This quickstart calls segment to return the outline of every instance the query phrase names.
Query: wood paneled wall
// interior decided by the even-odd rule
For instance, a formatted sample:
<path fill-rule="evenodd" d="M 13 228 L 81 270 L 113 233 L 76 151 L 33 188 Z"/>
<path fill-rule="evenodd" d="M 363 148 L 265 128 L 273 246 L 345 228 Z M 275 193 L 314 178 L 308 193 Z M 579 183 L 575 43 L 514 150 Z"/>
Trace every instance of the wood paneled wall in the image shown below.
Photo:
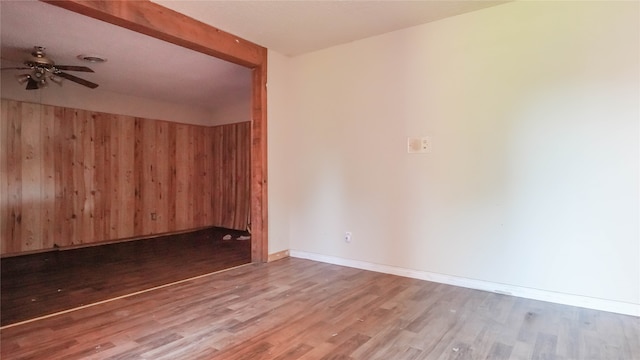
<path fill-rule="evenodd" d="M 239 123 L 214 127 L 210 128 L 213 150 L 213 169 L 224 169 L 224 171 L 214 171 L 211 176 L 213 184 L 213 196 L 209 197 L 212 202 L 213 223 L 218 224 L 222 227 L 241 230 L 245 230 L 250 220 L 251 203 L 249 198 L 251 181 L 250 172 L 250 122 Z M 240 201 L 236 199 L 246 199 L 246 201 Z"/>
<path fill-rule="evenodd" d="M 0 253 L 7 254 L 138 237 L 210 226 L 246 229 L 250 210 L 250 122 L 209 128 L 205 127 L 21 102 L 2 99 L 0 134 L 0 216 Z"/>

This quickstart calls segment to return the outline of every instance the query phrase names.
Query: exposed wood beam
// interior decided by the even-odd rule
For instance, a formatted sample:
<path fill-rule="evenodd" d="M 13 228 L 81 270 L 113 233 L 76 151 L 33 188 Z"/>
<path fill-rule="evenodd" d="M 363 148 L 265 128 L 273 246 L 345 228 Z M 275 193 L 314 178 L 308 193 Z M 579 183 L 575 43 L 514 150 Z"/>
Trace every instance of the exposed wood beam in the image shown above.
<path fill-rule="evenodd" d="M 149 1 L 117 1 L 111 0 L 103 1 L 63 0 L 43 0 L 43 1 L 77 13 L 107 22 L 178 45 L 238 64 L 251 68 L 263 64 L 266 58 L 266 49 L 248 41 Z"/>

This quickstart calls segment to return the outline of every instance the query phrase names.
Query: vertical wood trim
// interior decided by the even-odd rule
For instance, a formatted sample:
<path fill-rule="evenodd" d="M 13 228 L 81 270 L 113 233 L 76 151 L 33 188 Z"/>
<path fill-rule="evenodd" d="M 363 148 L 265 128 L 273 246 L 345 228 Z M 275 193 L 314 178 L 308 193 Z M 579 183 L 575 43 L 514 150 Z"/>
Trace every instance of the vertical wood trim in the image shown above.
<path fill-rule="evenodd" d="M 142 233 L 143 227 L 143 207 L 142 203 L 145 189 L 143 185 L 145 169 L 144 158 L 145 149 L 143 139 L 142 120 L 138 118 L 135 118 L 134 123 L 135 124 L 134 131 L 134 149 L 133 153 L 134 161 L 134 169 L 133 173 L 134 185 L 134 234 L 138 234 Z"/>
<path fill-rule="evenodd" d="M 55 211 L 56 192 L 55 183 L 55 127 L 56 111 L 54 106 L 42 106 L 41 131 L 42 156 L 41 177 L 41 198 L 39 199 L 41 208 L 41 248 L 53 248 L 55 241 L 55 222 L 56 224 Z"/>
<path fill-rule="evenodd" d="M 60 245 L 71 245 L 75 244 L 74 239 L 77 239 L 77 215 L 76 213 L 78 192 L 76 183 L 78 178 L 77 171 L 75 171 L 77 158 L 75 159 L 76 154 L 75 147 L 76 137 L 75 130 L 76 126 L 75 121 L 75 111 L 72 109 L 65 109 L 64 117 L 61 124 L 65 132 L 64 146 L 64 154 L 62 154 L 62 159 L 64 170 L 62 180 L 64 184 L 61 204 L 63 205 L 65 215 L 64 220 L 66 224 L 62 226 L 67 230 L 63 232 L 64 236 Z"/>
<path fill-rule="evenodd" d="M 208 130 L 211 138 L 212 167 L 216 170 L 211 176 L 211 183 L 212 195 L 210 199 L 210 206 L 212 210 L 212 224 L 222 224 L 222 214 L 218 209 L 220 206 L 220 195 L 222 192 L 221 172 L 219 170 L 222 166 L 222 135 L 220 127 L 213 127 Z"/>
<path fill-rule="evenodd" d="M 94 113 L 95 145 L 95 192 L 94 199 L 95 203 L 94 214 L 94 239 L 109 239 L 110 214 L 111 204 L 110 202 L 111 198 L 108 194 L 111 186 L 109 175 L 111 169 L 110 154 L 110 129 L 109 122 L 104 119 L 109 117 L 102 113 Z"/>
<path fill-rule="evenodd" d="M 6 175 L 0 176 L 0 254 L 9 251 L 6 248 L 9 242 L 10 232 L 8 231 L 10 215 L 9 207 L 8 172 L 8 156 L 9 150 L 8 143 L 9 139 L 8 135 L 9 125 L 9 112 L 8 110 L 9 102 L 2 99 L 0 99 L 0 174 L 8 174 Z"/>
<path fill-rule="evenodd" d="M 142 226 L 141 230 L 136 232 L 138 234 L 153 234 L 157 233 L 156 225 L 159 221 L 151 219 L 152 213 L 157 215 L 158 211 L 157 207 L 158 201 L 156 197 L 157 193 L 157 149 L 161 147 L 157 145 L 156 132 L 157 122 L 145 119 L 138 119 L 141 123 L 143 156 L 142 157 L 142 167 L 137 169 L 141 172 L 141 180 L 139 187 L 141 193 L 139 206 L 141 215 L 141 222 Z"/>
<path fill-rule="evenodd" d="M 212 224 L 213 209 L 211 206 L 211 199 L 213 192 L 213 175 L 216 170 L 213 167 L 212 139 L 212 135 L 209 128 L 207 128 L 204 133 L 205 134 L 204 138 L 205 140 L 203 144 L 204 164 L 204 171 L 203 178 L 207 180 L 204 185 L 202 202 L 203 200 L 203 208 L 205 212 L 204 216 L 206 224 Z"/>
<path fill-rule="evenodd" d="M 121 126 L 119 147 L 120 155 L 119 160 L 121 164 L 120 168 L 121 170 L 119 187 L 121 196 L 120 203 L 122 207 L 119 216 L 118 224 L 122 227 L 118 238 L 125 238 L 135 236 L 135 223 L 136 199 L 136 175 L 139 171 L 136 167 L 135 158 L 136 118 L 128 116 L 119 116 Z"/>
<path fill-rule="evenodd" d="M 9 167 L 8 176 L 9 198 L 11 202 L 10 206 L 12 225 L 12 230 L 10 234 L 12 240 L 18 238 L 22 240 L 22 209 L 21 205 L 23 200 L 22 195 L 22 151 L 21 140 L 22 142 L 21 106 L 18 104 L 12 108 L 13 112 L 10 115 L 10 130 L 13 135 L 11 138 L 9 153 Z M 20 249 L 15 242 L 10 246 L 10 251 L 19 251 Z"/>
<path fill-rule="evenodd" d="M 225 135 L 226 144 L 225 151 L 226 168 L 230 169 L 225 182 L 227 186 L 225 190 L 226 200 L 225 207 L 223 208 L 227 223 L 231 224 L 235 224 L 235 212 L 234 205 L 237 199 L 237 194 L 236 190 L 237 186 L 237 160 L 235 148 L 236 147 L 231 144 L 236 142 L 237 138 L 237 126 L 230 127 L 227 127 L 227 131 Z"/>
<path fill-rule="evenodd" d="M 177 178 L 176 180 L 177 172 L 177 142 L 176 144 L 177 126 L 175 123 L 169 123 L 168 128 L 168 168 L 167 189 L 169 189 L 167 196 L 167 202 L 168 206 L 167 213 L 167 217 L 165 221 L 168 227 L 167 229 L 177 229 L 176 215 L 177 213 Z"/>
<path fill-rule="evenodd" d="M 266 88 L 267 80 L 267 60 L 266 52 L 262 63 L 253 68 L 252 77 L 252 119 L 251 138 L 252 142 L 251 155 L 251 202 L 252 206 L 251 217 L 252 238 L 256 238 L 252 243 L 252 261 L 268 262 L 268 223 L 267 219 L 268 213 L 267 200 L 268 194 L 267 171 L 268 166 L 267 161 L 267 92 Z"/>
<path fill-rule="evenodd" d="M 242 127 L 242 131 L 239 137 L 239 145 L 238 147 L 243 154 L 240 160 L 242 171 L 241 178 L 237 181 L 241 181 L 241 194 L 248 194 L 248 199 L 239 203 L 241 207 L 237 213 L 242 215 L 239 221 L 243 224 L 250 224 L 251 214 L 251 137 L 251 122 L 238 125 Z"/>
<path fill-rule="evenodd" d="M 65 214 L 65 208 L 63 207 L 65 196 L 65 171 L 68 167 L 67 163 L 62 160 L 66 159 L 65 146 L 65 135 L 63 126 L 65 117 L 65 109 L 57 107 L 54 110 L 54 167 L 54 184 L 55 192 L 54 211 L 56 215 L 56 220 L 54 226 L 54 245 L 64 245 L 68 239 L 66 231 L 68 229 Z"/>
<path fill-rule="evenodd" d="M 191 215 L 189 211 L 190 194 L 189 189 L 189 174 L 183 169 L 176 169 L 176 226 L 179 228 L 183 228 L 189 222 Z M 176 127 L 176 148 L 181 150 L 176 152 L 176 164 L 186 164 L 189 160 L 189 155 L 187 151 L 184 151 L 188 145 L 189 131 L 188 125 L 178 124 Z"/>
<path fill-rule="evenodd" d="M 39 210 L 40 198 L 41 171 L 40 116 L 40 107 L 34 104 L 22 103 L 20 119 L 21 123 L 20 141 L 21 149 L 21 198 L 21 222 L 23 242 L 23 246 L 25 250 L 34 250 L 42 247 L 40 234 L 41 228 L 41 214 Z"/>
<path fill-rule="evenodd" d="M 119 234 L 122 224 L 119 224 L 122 208 L 121 201 L 122 195 L 121 182 L 121 178 L 126 166 L 121 160 L 119 155 L 120 147 L 120 139 L 122 135 L 122 116 L 115 116 L 108 121 L 105 121 L 105 127 L 108 128 L 109 135 L 108 140 L 109 142 L 107 156 L 109 158 L 108 162 L 109 166 L 104 169 L 105 175 L 105 182 L 113 184 L 110 188 L 102 189 L 103 194 L 109 199 L 105 204 L 106 208 L 105 212 L 108 213 L 108 221 L 105 225 L 107 228 L 106 238 L 111 239 L 115 239 L 120 238 Z"/>
<path fill-rule="evenodd" d="M 82 118 L 85 113 L 81 110 L 74 109 L 69 112 L 73 114 L 70 120 L 72 124 L 71 129 L 70 147 L 71 157 L 71 178 L 72 183 L 70 188 L 71 198 L 71 215 L 72 229 L 71 244 L 77 244 L 81 242 L 83 226 L 83 209 L 85 195 L 84 172 L 84 153 L 82 150 L 82 139 L 84 135 L 82 124 Z"/>
<path fill-rule="evenodd" d="M 158 121 L 155 125 L 155 133 L 154 138 L 157 144 L 155 151 L 155 173 L 156 177 L 154 185 L 154 192 L 153 196 L 156 206 L 155 205 L 156 220 L 151 219 L 154 229 L 156 233 L 162 233 L 170 231 L 167 221 L 170 204 L 168 196 L 173 190 L 167 186 L 169 183 L 169 169 L 168 152 L 170 148 L 168 135 L 169 123 L 164 121 Z"/>
<path fill-rule="evenodd" d="M 21 184 L 22 177 L 21 164 L 21 119 L 20 115 L 21 111 L 20 104 L 15 102 L 3 103 L 3 119 L 2 126 L 6 126 L 3 138 L 4 149 L 3 154 L 4 163 L 3 180 L 3 221 L 5 222 L 3 228 L 2 250 L 8 252 L 20 251 L 13 240 L 14 238 L 22 238 L 21 229 L 21 223 L 22 219 L 21 214 L 22 193 Z"/>
<path fill-rule="evenodd" d="M 95 223 L 94 219 L 96 183 L 95 180 L 95 141 L 94 114 L 87 111 L 81 111 L 80 124 L 82 131 L 81 141 L 75 143 L 81 147 L 76 149 L 77 152 L 82 153 L 82 186 L 84 191 L 83 196 L 79 199 L 81 202 L 80 206 L 82 219 L 82 229 L 78 243 L 89 243 L 94 241 L 94 232 Z"/>
<path fill-rule="evenodd" d="M 193 174 L 190 182 L 191 186 L 191 194 L 193 214 L 193 223 L 197 226 L 204 226 L 204 209 L 203 205 L 205 201 L 203 194 L 205 187 L 205 182 L 203 177 L 204 169 L 204 137 L 205 133 L 196 129 L 195 127 L 190 127 L 192 132 L 191 137 L 191 143 L 192 149 L 191 153 L 194 161 L 190 162 L 193 166 L 192 170 L 187 173 Z"/>

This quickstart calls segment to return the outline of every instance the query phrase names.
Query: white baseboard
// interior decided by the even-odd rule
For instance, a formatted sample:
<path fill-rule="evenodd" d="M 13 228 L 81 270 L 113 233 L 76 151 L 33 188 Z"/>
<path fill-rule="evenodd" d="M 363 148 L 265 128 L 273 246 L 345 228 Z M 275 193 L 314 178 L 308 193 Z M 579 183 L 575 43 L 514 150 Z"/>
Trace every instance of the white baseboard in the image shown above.
<path fill-rule="evenodd" d="M 306 259 L 327 263 L 355 268 L 417 279 L 474 289 L 531 299 L 616 313 L 635 316 L 640 316 L 640 304 L 636 304 L 616 301 L 535 289 L 466 278 L 409 269 L 324 255 L 295 250 L 290 250 L 290 257 Z"/>

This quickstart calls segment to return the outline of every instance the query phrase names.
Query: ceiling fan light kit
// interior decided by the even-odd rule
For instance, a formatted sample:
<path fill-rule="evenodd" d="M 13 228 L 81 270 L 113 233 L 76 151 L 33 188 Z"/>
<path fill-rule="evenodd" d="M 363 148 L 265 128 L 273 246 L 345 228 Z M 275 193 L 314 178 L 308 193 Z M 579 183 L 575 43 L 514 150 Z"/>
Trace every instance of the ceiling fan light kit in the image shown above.
<path fill-rule="evenodd" d="M 31 76 L 28 74 L 19 74 L 15 76 L 19 84 L 24 84 L 29 80 L 31 79 Z"/>
<path fill-rule="evenodd" d="M 63 65 L 56 65 L 54 61 L 46 56 L 44 47 L 38 46 L 34 46 L 30 59 L 24 61 L 25 68 L 7 68 L 2 70 L 26 70 L 30 69 L 33 71 L 29 74 L 22 74 L 15 76 L 20 84 L 26 84 L 26 90 L 34 90 L 46 87 L 48 86 L 49 80 L 61 86 L 64 78 L 76 83 L 94 89 L 99 85 L 63 71 L 94 72 L 93 70 L 85 66 Z M 83 60 L 97 63 L 106 61 L 107 60 L 96 56 L 81 55 Z"/>

